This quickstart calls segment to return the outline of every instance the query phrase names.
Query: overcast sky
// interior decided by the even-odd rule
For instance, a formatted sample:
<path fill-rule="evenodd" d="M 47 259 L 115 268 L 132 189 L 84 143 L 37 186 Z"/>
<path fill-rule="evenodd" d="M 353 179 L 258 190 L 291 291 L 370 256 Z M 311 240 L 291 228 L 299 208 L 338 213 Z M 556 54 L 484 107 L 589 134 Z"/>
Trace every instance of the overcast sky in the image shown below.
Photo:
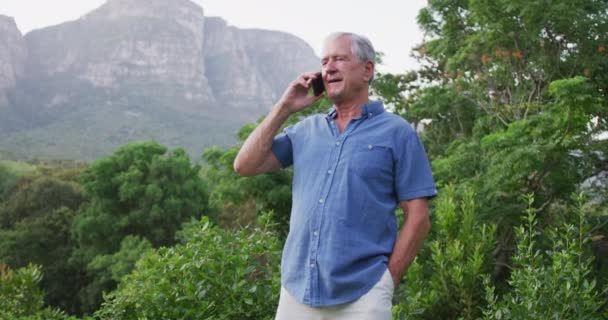
<path fill-rule="evenodd" d="M 422 41 L 423 36 L 416 23 L 416 16 L 420 8 L 426 5 L 426 0 L 409 0 L 405 1 L 389 0 L 362 1 L 358 0 L 309 0 L 300 2 L 280 0 L 193 0 L 203 7 L 206 16 L 218 16 L 227 20 L 229 24 L 241 28 L 255 28 L 286 31 L 300 37 L 310 44 L 319 56 L 322 42 L 327 33 L 338 31 L 348 31 L 366 35 L 378 50 L 385 54 L 385 64 L 379 71 L 400 72 L 415 68 L 417 64 L 410 56 L 411 48 Z M 103 4 L 106 0 L 54 0 L 50 1 L 30 0 L 1 0 L 0 13 L 13 17 L 22 33 L 26 33 L 32 30 L 76 19 Z"/>

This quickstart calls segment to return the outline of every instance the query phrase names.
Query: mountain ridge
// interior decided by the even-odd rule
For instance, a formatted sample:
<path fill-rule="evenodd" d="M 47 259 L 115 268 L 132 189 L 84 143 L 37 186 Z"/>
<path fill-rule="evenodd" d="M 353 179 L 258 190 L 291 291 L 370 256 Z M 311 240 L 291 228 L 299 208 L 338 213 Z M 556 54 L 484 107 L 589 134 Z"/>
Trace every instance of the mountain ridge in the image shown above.
<path fill-rule="evenodd" d="M 193 157 L 198 157 L 204 148 L 214 145 L 227 146 L 235 142 L 235 132 L 244 124 L 256 120 L 270 109 L 289 82 L 300 73 L 318 68 L 318 60 L 311 47 L 302 40 L 285 32 L 256 29 L 242 29 L 229 25 L 220 17 L 205 17 L 203 8 L 188 0 L 109 0 L 98 8 L 75 20 L 21 34 L 11 17 L 14 29 L 5 30 L 0 20 L 0 36 L 15 40 L 10 43 L 0 43 L 0 149 L 8 150 L 23 157 L 68 158 L 88 160 L 110 153 L 118 146 L 131 141 L 153 139 L 170 147 L 184 147 Z"/>

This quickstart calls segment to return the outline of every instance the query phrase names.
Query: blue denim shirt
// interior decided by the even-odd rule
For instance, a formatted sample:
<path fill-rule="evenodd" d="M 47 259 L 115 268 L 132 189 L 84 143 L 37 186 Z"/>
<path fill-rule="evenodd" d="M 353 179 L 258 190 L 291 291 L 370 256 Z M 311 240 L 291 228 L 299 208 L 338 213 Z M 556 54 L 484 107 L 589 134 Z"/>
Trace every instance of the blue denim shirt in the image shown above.
<path fill-rule="evenodd" d="M 340 134 L 334 119 L 336 115 L 335 107 L 328 113 L 311 116 L 286 129 L 273 140 L 272 151 L 284 167 L 294 165 L 293 188 L 293 198 L 289 232 L 283 252 L 281 266 L 281 282 L 285 289 L 299 302 L 311 306 L 328 306 L 351 302 L 362 296 L 372 288 L 386 270 L 398 231 L 395 209 L 400 201 L 435 196 L 437 192 L 425 150 L 415 130 L 401 117 L 384 111 L 382 102 L 373 101 L 362 106 L 362 116 L 351 121 Z"/>

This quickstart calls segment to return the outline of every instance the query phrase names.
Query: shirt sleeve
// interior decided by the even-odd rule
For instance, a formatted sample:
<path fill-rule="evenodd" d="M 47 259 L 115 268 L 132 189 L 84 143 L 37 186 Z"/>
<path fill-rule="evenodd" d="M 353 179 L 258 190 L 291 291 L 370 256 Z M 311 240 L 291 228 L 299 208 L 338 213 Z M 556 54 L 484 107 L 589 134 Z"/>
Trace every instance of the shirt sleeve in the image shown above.
<path fill-rule="evenodd" d="M 287 168 L 293 164 L 293 150 L 292 143 L 290 135 L 293 130 L 293 125 L 284 129 L 282 133 L 276 136 L 273 141 L 272 148 L 273 153 L 280 162 L 283 168 Z"/>
<path fill-rule="evenodd" d="M 432 198 L 437 195 L 437 191 L 431 170 L 430 164 L 424 147 L 419 137 L 414 131 L 405 133 L 404 141 L 398 144 L 401 148 L 396 153 L 395 188 L 399 202 L 419 198 Z"/>

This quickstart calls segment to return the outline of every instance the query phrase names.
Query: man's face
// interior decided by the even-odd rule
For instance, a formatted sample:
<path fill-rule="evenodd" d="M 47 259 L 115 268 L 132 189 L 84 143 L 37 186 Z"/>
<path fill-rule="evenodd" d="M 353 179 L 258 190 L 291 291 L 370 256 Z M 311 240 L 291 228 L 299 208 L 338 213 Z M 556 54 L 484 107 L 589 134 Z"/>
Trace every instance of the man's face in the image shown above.
<path fill-rule="evenodd" d="M 373 73 L 373 64 L 370 62 L 362 62 L 352 53 L 351 46 L 351 39 L 347 36 L 343 36 L 326 43 L 322 55 L 322 76 L 324 80 L 328 98 L 335 103 L 344 102 L 357 97 L 363 92 L 361 91 L 367 89 L 370 78 Z"/>

